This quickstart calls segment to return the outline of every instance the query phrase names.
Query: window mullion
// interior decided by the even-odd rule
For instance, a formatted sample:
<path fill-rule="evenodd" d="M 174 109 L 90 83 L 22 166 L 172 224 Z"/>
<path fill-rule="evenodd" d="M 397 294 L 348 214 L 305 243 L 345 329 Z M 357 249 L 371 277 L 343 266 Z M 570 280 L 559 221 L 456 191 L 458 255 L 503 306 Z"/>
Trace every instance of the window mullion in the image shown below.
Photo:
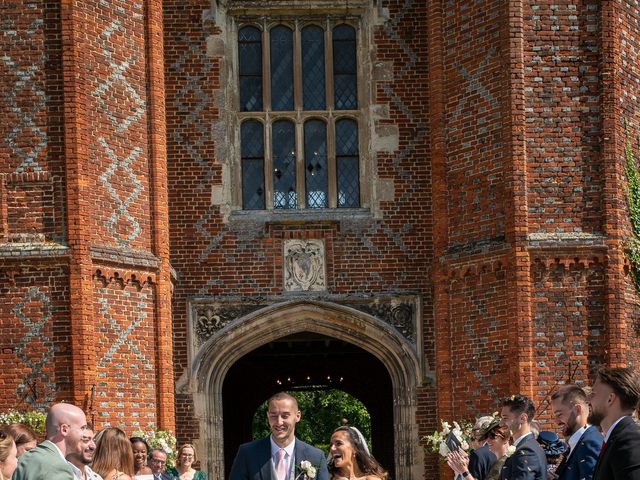
<path fill-rule="evenodd" d="M 327 109 L 331 112 L 334 107 L 334 96 L 333 73 L 333 51 L 331 33 L 332 35 L 332 25 L 330 19 L 326 18 L 326 23 L 324 39 L 325 45 L 325 89 Z"/>
<path fill-rule="evenodd" d="M 274 206 L 273 202 L 274 190 L 273 178 L 274 172 L 272 153 L 272 138 L 271 125 L 273 120 L 270 117 L 269 112 L 265 112 L 264 123 L 264 132 L 265 137 L 264 148 L 265 170 L 265 208 L 268 210 L 273 210 Z"/>
<path fill-rule="evenodd" d="M 305 186 L 306 180 L 304 148 L 304 133 L 303 129 L 304 123 L 304 117 L 301 111 L 298 111 L 296 115 L 296 164 L 296 177 L 297 183 L 296 188 L 298 199 L 298 203 L 297 207 L 300 209 L 306 208 L 306 195 Z"/>
<path fill-rule="evenodd" d="M 327 121 L 327 158 L 328 180 L 328 204 L 329 208 L 337 208 L 337 196 L 336 159 L 335 136 L 335 119 L 332 114 L 329 114 Z"/>
<path fill-rule="evenodd" d="M 270 81 L 271 77 L 270 60 L 270 43 L 267 19 L 263 17 L 263 33 L 262 37 L 263 49 L 262 48 L 263 56 L 262 60 L 263 62 L 263 76 L 262 80 L 263 84 L 263 107 L 265 111 L 271 111 L 271 85 Z"/>
<path fill-rule="evenodd" d="M 303 109 L 302 94 L 302 54 L 300 25 L 300 21 L 296 18 L 294 25 L 293 47 L 294 93 L 294 109 L 298 111 Z"/>

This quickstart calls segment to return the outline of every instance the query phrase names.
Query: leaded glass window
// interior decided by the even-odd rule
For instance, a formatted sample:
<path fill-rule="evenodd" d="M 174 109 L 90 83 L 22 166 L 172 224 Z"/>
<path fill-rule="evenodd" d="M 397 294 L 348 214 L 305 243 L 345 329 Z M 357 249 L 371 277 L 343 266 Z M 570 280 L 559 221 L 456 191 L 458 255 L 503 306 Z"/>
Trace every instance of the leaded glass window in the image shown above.
<path fill-rule="evenodd" d="M 358 23 L 356 18 L 349 23 L 328 17 L 308 18 L 304 19 L 280 17 L 275 21 L 263 16 L 259 19 L 242 18 L 238 30 L 238 68 L 239 90 L 238 120 L 241 127 L 242 209 L 292 209 L 357 208 L 361 206 L 359 129 L 361 113 L 358 98 Z"/>

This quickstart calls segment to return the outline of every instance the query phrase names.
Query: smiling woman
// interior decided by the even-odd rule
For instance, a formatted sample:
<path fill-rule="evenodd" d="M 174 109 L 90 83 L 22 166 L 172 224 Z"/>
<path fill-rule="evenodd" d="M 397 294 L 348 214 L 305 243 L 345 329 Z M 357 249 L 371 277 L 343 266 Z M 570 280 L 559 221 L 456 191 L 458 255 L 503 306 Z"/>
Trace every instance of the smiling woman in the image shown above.
<path fill-rule="evenodd" d="M 331 437 L 330 446 L 330 457 L 328 465 L 331 480 L 386 480 L 388 475 L 387 473 L 377 461 L 369 452 L 364 441 L 357 429 L 347 426 L 343 426 L 336 429 Z"/>

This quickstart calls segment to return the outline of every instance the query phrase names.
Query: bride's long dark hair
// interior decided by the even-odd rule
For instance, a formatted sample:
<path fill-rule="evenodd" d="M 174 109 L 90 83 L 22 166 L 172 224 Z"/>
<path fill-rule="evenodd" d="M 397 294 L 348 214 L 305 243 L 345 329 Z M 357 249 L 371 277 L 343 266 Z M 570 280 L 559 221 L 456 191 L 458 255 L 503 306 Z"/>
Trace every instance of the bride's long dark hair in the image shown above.
<path fill-rule="evenodd" d="M 368 451 L 368 449 L 364 444 L 364 439 L 359 436 L 357 429 L 347 426 L 342 426 L 335 429 L 332 435 L 338 432 L 345 432 L 350 442 L 354 449 L 356 463 L 359 469 L 363 474 L 376 476 L 383 480 L 387 480 L 388 473 Z M 328 467 L 329 473 L 333 476 L 339 471 L 335 466 L 332 457 L 328 463 Z"/>

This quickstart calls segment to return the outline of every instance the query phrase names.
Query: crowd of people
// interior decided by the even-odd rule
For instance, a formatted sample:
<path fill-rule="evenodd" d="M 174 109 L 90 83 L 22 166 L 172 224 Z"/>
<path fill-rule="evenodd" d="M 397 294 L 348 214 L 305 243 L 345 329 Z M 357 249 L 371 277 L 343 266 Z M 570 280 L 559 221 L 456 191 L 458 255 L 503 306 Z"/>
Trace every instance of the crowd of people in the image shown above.
<path fill-rule="evenodd" d="M 24 425 L 16 424 L 0 429 L 0 480 L 206 480 L 206 474 L 191 467 L 196 460 L 194 446 L 186 443 L 178 449 L 175 467 L 165 469 L 168 456 L 164 450 L 158 448 L 150 449 L 145 440 L 139 437 L 128 438 L 124 431 L 115 427 L 104 428 L 95 435 L 82 410 L 72 404 L 58 403 L 50 408 L 45 421 L 46 440 L 38 444 L 35 433 Z"/>
<path fill-rule="evenodd" d="M 564 438 L 551 431 L 539 431 L 534 417 L 535 410 L 533 402 L 524 395 L 514 395 L 502 400 L 499 415 L 482 417 L 477 420 L 472 431 L 472 451 L 470 455 L 459 449 L 448 454 L 447 462 L 454 472 L 457 480 L 640 480 L 640 427 L 637 420 L 637 413 L 640 406 L 640 374 L 630 368 L 602 368 L 598 372 L 590 389 L 576 385 L 564 385 L 551 395 L 551 406 L 554 419 Z"/>
<path fill-rule="evenodd" d="M 530 398 L 517 394 L 502 400 L 499 415 L 480 417 L 472 429 L 471 454 L 459 449 L 450 452 L 446 460 L 458 480 L 640 480 L 640 428 L 634 415 L 640 407 L 640 375 L 631 368 L 602 368 L 598 372 L 590 391 L 578 385 L 565 385 L 550 396 L 553 416 L 564 438 L 551 431 L 539 432 L 534 418 L 535 408 Z M 0 429 L 0 480 L 206 480 L 206 473 L 192 468 L 196 458 L 194 445 L 183 444 L 178 451 L 175 468 L 166 469 L 167 452 L 157 448 L 151 449 L 142 437 L 128 438 L 120 428 L 108 427 L 94 435 L 82 410 L 72 404 L 60 403 L 51 406 L 46 419 L 46 440 L 38 444 L 35 434 L 22 424 Z M 295 429 L 302 416 L 296 398 L 281 391 L 268 400 L 267 418 L 271 433 L 266 437 L 241 445 L 231 468 L 229 480 L 387 480 L 389 475 L 370 453 L 365 439 L 356 427 L 340 426 L 331 435 L 328 457 L 320 450 L 296 438 Z"/>

